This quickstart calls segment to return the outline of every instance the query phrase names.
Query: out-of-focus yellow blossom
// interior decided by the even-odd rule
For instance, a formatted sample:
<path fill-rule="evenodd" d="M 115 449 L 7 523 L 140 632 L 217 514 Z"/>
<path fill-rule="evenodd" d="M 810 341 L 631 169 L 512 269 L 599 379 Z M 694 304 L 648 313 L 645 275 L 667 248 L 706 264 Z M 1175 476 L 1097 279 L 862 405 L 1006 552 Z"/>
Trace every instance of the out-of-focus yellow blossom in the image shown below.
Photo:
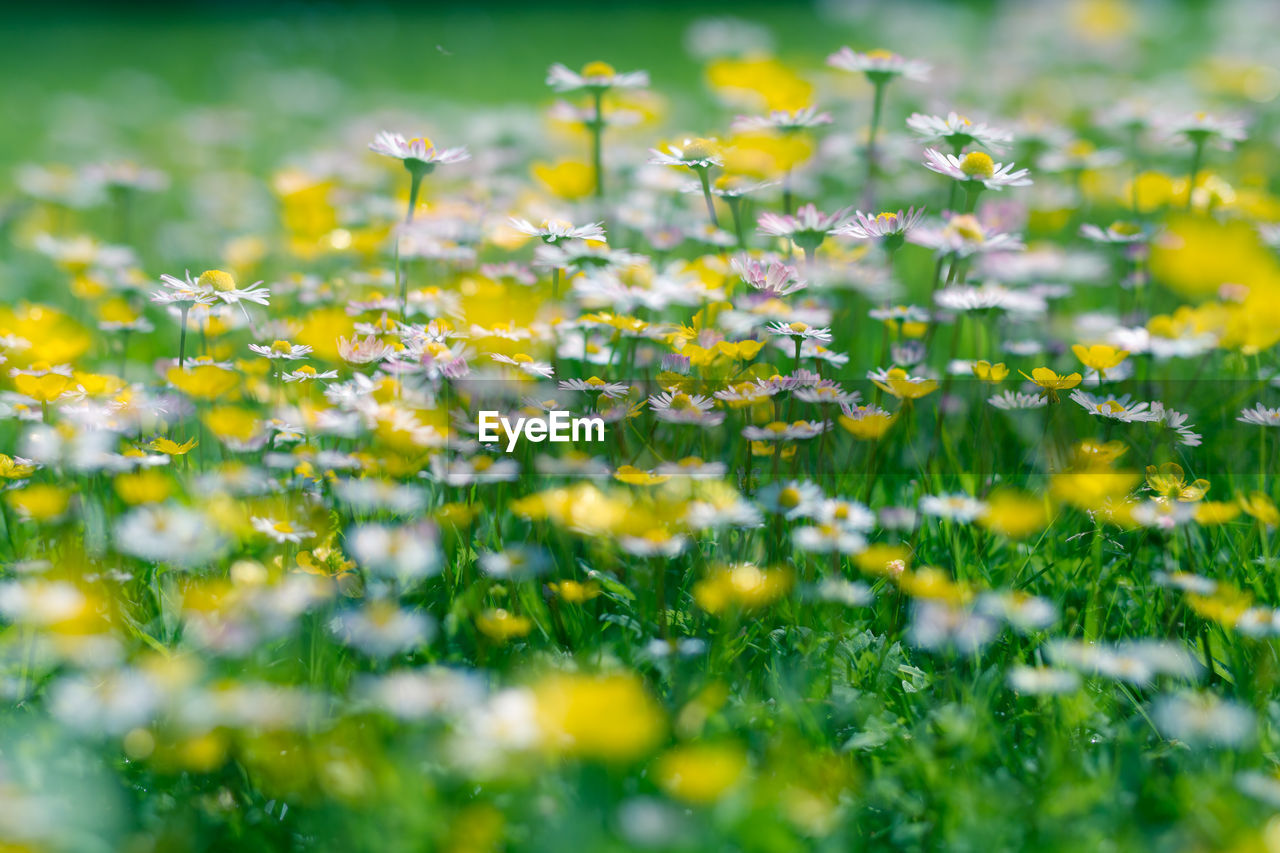
<path fill-rule="evenodd" d="M 1077 344 L 1072 347 L 1073 354 L 1086 366 L 1093 369 L 1104 375 L 1106 370 L 1113 369 L 1123 362 L 1128 356 L 1130 352 L 1109 345 L 1099 344 L 1087 346 Z"/>
<path fill-rule="evenodd" d="M 5 493 L 5 499 L 13 509 L 25 517 L 37 522 L 49 521 L 59 518 L 65 514 L 70 504 L 70 491 L 65 488 L 49 484 L 29 484 L 20 489 Z"/>
<path fill-rule="evenodd" d="M 526 636 L 532 629 L 534 623 L 527 617 L 515 614 L 501 608 L 495 608 L 483 612 L 477 615 L 475 621 L 477 629 L 488 638 L 496 642 L 505 642 L 511 639 Z"/>
<path fill-rule="evenodd" d="M 1016 539 L 1026 537 L 1043 529 L 1049 523 L 1049 512 L 1044 499 L 1007 489 L 1002 489 L 991 494 L 986 501 L 986 508 L 978 522 L 988 529 L 1007 537 Z"/>
<path fill-rule="evenodd" d="M 753 564 L 744 563 L 736 565 L 720 567 L 711 571 L 706 578 L 694 584 L 692 591 L 694 599 L 701 608 L 713 614 L 718 614 L 730 609 L 749 611 L 772 604 L 786 594 L 791 587 L 792 575 L 784 569 L 764 570 Z"/>
<path fill-rule="evenodd" d="M 993 364 L 985 360 L 978 360 L 972 366 L 972 372 L 979 379 L 985 382 L 996 383 L 1002 382 L 1009 374 L 1009 370 L 1004 363 L 999 363 Z"/>
<path fill-rule="evenodd" d="M 707 805 L 718 800 L 745 777 L 747 770 L 747 758 L 744 751 L 736 745 L 707 743 L 677 746 L 660 755 L 654 766 L 654 776 L 657 782 L 668 795 L 695 805 Z"/>
<path fill-rule="evenodd" d="M 662 710 L 638 677 L 629 673 L 594 675 L 582 673 L 557 673 L 543 678 L 533 686 L 537 720 L 546 745 L 552 750 L 576 757 L 614 762 L 628 762 L 644 757 L 656 746 L 667 730 Z"/>
<path fill-rule="evenodd" d="M 154 469 L 144 469 L 136 472 L 117 475 L 114 481 L 114 487 L 118 495 L 127 503 L 132 505 L 148 503 L 157 503 L 165 500 L 171 495 L 173 486 L 172 480 L 165 474 Z"/>
<path fill-rule="evenodd" d="M 1243 511 L 1248 515 L 1267 527 L 1275 527 L 1280 526 L 1280 510 L 1267 494 L 1255 491 L 1247 495 L 1243 494 L 1238 495 L 1237 499 Z"/>

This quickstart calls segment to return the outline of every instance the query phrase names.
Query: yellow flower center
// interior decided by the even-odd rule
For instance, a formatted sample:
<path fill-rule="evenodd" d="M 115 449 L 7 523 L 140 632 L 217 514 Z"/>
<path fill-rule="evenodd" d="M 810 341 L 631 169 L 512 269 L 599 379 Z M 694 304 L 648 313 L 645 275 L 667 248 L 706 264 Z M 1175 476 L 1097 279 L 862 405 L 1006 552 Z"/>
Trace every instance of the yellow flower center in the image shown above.
<path fill-rule="evenodd" d="M 583 77 L 611 77 L 615 75 L 615 69 L 608 63 L 601 61 L 593 61 L 584 65 L 581 73 Z"/>
<path fill-rule="evenodd" d="M 808 328 L 807 324 L 797 321 L 790 324 L 789 327 L 793 332 L 800 333 L 805 332 Z"/>
<path fill-rule="evenodd" d="M 606 385 L 605 381 L 597 376 L 593 376 L 586 380 L 586 384 L 597 387 Z"/>
<path fill-rule="evenodd" d="M 888 212 L 878 213 L 877 218 L 878 222 L 892 225 L 897 223 L 898 217 L 896 213 Z"/>
<path fill-rule="evenodd" d="M 517 363 L 529 363 L 533 362 L 533 358 L 526 354 L 522 353 L 518 353 L 511 357 L 513 361 Z"/>
<path fill-rule="evenodd" d="M 201 274 L 198 280 L 198 284 L 203 287 L 210 287 L 215 290 L 224 292 L 234 290 L 236 286 L 234 278 L 227 272 L 220 270 L 207 270 Z"/>
<path fill-rule="evenodd" d="M 292 346 L 289 342 L 282 340 L 275 340 L 271 346 L 271 351 L 277 353 L 288 354 L 292 352 Z"/>
<path fill-rule="evenodd" d="M 420 141 L 425 149 L 430 150 L 434 147 L 432 140 L 429 138 L 424 136 L 422 137 L 417 137 L 409 140 L 409 144 L 412 145 Z"/>
<path fill-rule="evenodd" d="M 984 236 L 982 227 L 976 217 L 967 214 L 953 217 L 948 224 L 948 230 L 971 242 L 983 242 Z"/>
<path fill-rule="evenodd" d="M 967 154 L 960 163 L 960 170 L 970 178 L 991 178 L 994 173 L 994 163 L 991 157 L 984 152 L 974 151 Z"/>
<path fill-rule="evenodd" d="M 702 138 L 696 138 L 685 142 L 682 150 L 684 159 L 691 160 L 706 159 L 715 155 L 718 147 L 714 140 Z"/>
<path fill-rule="evenodd" d="M 884 60 L 894 59 L 897 56 L 893 52 L 883 49 L 872 49 L 874 50 L 867 51 L 865 55 L 869 58 Z"/>
<path fill-rule="evenodd" d="M 789 486 L 780 491 L 778 498 L 779 505 L 788 508 L 793 508 L 799 505 L 801 498 L 799 490 L 794 487 Z"/>
<path fill-rule="evenodd" d="M 1135 223 L 1123 221 L 1116 221 L 1111 224 L 1109 230 L 1117 234 L 1128 236 L 1139 234 L 1141 231 L 1141 226 Z"/>

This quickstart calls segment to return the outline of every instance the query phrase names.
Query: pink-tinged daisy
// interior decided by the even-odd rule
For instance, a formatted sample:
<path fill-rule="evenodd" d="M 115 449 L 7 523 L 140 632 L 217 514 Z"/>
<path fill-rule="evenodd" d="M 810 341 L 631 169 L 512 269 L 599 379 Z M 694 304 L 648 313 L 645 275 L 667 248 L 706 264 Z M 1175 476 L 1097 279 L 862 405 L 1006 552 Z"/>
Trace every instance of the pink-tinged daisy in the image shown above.
<path fill-rule="evenodd" d="M 825 214 L 819 211 L 813 203 L 802 206 L 794 215 L 779 214 L 768 212 L 761 215 L 758 220 L 758 231 L 763 234 L 789 239 L 809 256 L 821 245 L 827 235 L 844 223 L 850 208 L 843 208 L 830 214 Z"/>
<path fill-rule="evenodd" d="M 423 137 L 407 139 L 401 134 L 381 131 L 369 146 L 370 150 L 383 155 L 403 161 L 408 169 L 428 172 L 438 164 L 450 164 L 468 160 L 470 156 L 465 147 L 445 149 L 436 149 L 429 138 Z"/>
<path fill-rule="evenodd" d="M 758 259 L 742 256 L 731 259 L 731 267 L 749 286 L 769 296 L 784 296 L 804 289 L 808 285 L 798 277 L 798 272 L 794 266 L 787 264 L 776 258 Z"/>
<path fill-rule="evenodd" d="M 371 334 L 364 338 L 355 335 L 349 340 L 344 337 L 339 337 L 337 342 L 339 354 L 343 360 L 353 364 L 363 364 L 377 362 L 393 354 L 395 348 L 385 343 L 375 335 Z"/>
<path fill-rule="evenodd" d="M 1003 146 L 1012 143 L 1013 137 L 1010 132 L 990 127 L 984 123 L 975 123 L 966 117 L 951 110 L 945 118 L 940 116 L 914 113 L 906 120 L 907 127 L 925 142 L 943 142 L 949 145 L 957 152 L 969 145 L 976 144 L 998 153 L 1003 152 Z"/>
<path fill-rule="evenodd" d="M 1014 164 L 995 163 L 990 156 L 980 151 L 971 151 L 962 158 L 951 154 L 944 154 L 934 149 L 930 148 L 925 150 L 924 165 L 931 170 L 966 184 L 977 183 L 988 189 L 999 190 L 1008 186 L 1014 187 L 1032 185 L 1028 169 L 1014 170 Z"/>
<path fill-rule="evenodd" d="M 609 64 L 601 61 L 592 61 L 583 66 L 581 72 L 575 72 L 562 64 L 556 63 L 549 67 L 545 83 L 558 92 L 567 92 L 584 89 L 589 90 L 602 91 L 613 88 L 641 88 L 649 85 L 648 71 L 618 72 Z"/>
<path fill-rule="evenodd" d="M 985 226 L 972 214 L 952 216 L 942 228 L 917 228 L 908 235 L 909 242 L 936 250 L 937 254 L 964 257 L 992 252 L 1004 252 L 1025 250 L 1020 235 L 997 232 Z"/>
<path fill-rule="evenodd" d="M 924 209 L 911 208 L 906 211 L 884 212 L 872 216 L 857 210 L 853 215 L 853 219 L 837 228 L 832 233 L 836 236 L 846 236 L 861 240 L 880 239 L 890 242 L 894 237 L 900 242 L 910 230 L 918 224 L 924 213 Z"/>
<path fill-rule="evenodd" d="M 733 131 L 749 131 L 774 130 L 784 133 L 792 133 L 833 123 L 831 115 L 826 112 L 819 112 L 816 107 L 806 107 L 798 110 L 774 110 L 763 116 L 737 116 L 732 124 Z"/>
<path fill-rule="evenodd" d="M 857 52 L 846 46 L 828 56 L 826 61 L 827 65 L 844 71 L 864 73 L 872 83 L 882 83 L 898 77 L 916 81 L 927 81 L 931 65 L 923 61 L 907 59 L 890 51 L 879 49 L 864 52 Z"/>
<path fill-rule="evenodd" d="M 518 231 L 527 235 L 537 237 L 546 243 L 553 244 L 562 240 L 579 239 L 606 242 L 607 238 L 601 221 L 580 226 L 561 220 L 543 220 L 541 225 L 536 226 L 524 219 L 512 217 L 509 222 Z"/>

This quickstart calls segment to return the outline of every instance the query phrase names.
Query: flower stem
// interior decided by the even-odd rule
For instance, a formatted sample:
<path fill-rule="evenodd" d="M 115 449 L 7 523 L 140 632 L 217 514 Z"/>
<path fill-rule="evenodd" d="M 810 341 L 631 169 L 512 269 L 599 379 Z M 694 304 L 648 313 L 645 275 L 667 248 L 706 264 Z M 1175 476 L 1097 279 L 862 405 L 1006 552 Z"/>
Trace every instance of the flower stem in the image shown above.
<path fill-rule="evenodd" d="M 595 195 L 598 200 L 603 201 L 605 195 L 602 147 L 603 115 L 602 109 L 603 91 L 597 89 L 594 93 L 594 100 L 595 114 L 590 124 L 592 133 L 592 153 L 596 182 Z"/>
<path fill-rule="evenodd" d="M 1194 146 L 1191 163 L 1187 194 L 1186 209 L 1189 213 L 1192 210 L 1193 204 L 1195 184 L 1200 171 L 1203 157 L 1204 139 L 1198 138 L 1193 142 Z"/>
<path fill-rule="evenodd" d="M 878 131 L 881 119 L 887 83 L 883 82 L 876 82 L 875 86 L 871 121 L 866 152 L 866 173 L 863 191 L 863 204 L 870 206 L 874 198 L 874 183 L 876 159 L 876 146 Z"/>
<path fill-rule="evenodd" d="M 698 172 L 709 217 L 711 223 L 714 228 L 719 229 L 718 219 L 715 209 L 710 187 L 709 174 L 709 169 L 705 167 L 695 169 Z"/>
<path fill-rule="evenodd" d="M 187 321 L 190 305 L 184 305 L 181 310 L 180 325 L 179 354 L 179 369 L 183 368 L 185 361 L 185 347 L 187 332 Z"/>

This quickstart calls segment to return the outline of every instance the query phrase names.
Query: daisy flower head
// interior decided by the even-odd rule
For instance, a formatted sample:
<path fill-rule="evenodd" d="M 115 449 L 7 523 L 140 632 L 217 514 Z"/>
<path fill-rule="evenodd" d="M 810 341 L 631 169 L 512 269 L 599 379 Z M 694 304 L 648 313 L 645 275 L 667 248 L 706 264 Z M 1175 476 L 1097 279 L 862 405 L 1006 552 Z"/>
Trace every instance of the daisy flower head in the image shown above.
<path fill-rule="evenodd" d="M 1049 401 L 1041 394 L 1030 394 L 1005 390 L 990 397 L 987 401 L 992 407 L 1005 411 L 1014 411 L 1044 408 Z"/>
<path fill-rule="evenodd" d="M 864 73 L 870 82 L 879 85 L 899 77 L 915 81 L 927 81 L 931 67 L 928 63 L 918 60 L 907 59 L 895 53 L 880 48 L 865 52 L 858 52 L 845 45 L 838 51 L 827 57 L 826 64 L 837 69 L 855 73 Z"/>
<path fill-rule="evenodd" d="M 337 370 L 318 371 L 313 367 L 309 365 L 304 365 L 294 370 L 282 374 L 283 381 L 287 383 L 300 382 L 308 382 L 318 380 L 326 380 L 335 379 L 339 376 Z"/>
<path fill-rule="evenodd" d="M 795 267 L 775 257 L 757 259 L 745 255 L 731 259 L 731 267 L 743 281 L 754 289 L 770 296 L 784 296 L 804 289 L 808 285 L 801 280 Z"/>
<path fill-rule="evenodd" d="M 575 72 L 562 64 L 556 63 L 549 67 L 545 83 L 558 92 L 568 92 L 580 90 L 599 92 L 616 88 L 642 88 L 649 85 L 648 71 L 617 72 L 609 63 L 601 61 L 593 61 L 585 64 L 579 72 Z"/>
<path fill-rule="evenodd" d="M 313 348 L 308 345 L 296 345 L 283 340 L 276 340 L 270 345 L 248 344 L 249 349 L 255 353 L 271 360 L 301 360 L 311 353 Z"/>
<path fill-rule="evenodd" d="M 1247 137 L 1244 120 L 1233 118 L 1219 118 L 1203 112 L 1198 112 L 1169 119 L 1163 123 L 1167 134 L 1173 137 L 1181 137 L 1200 147 L 1210 141 L 1216 142 L 1218 146 L 1229 150 Z"/>
<path fill-rule="evenodd" d="M 437 149 L 428 137 L 419 137 L 408 139 L 397 133 L 382 131 L 375 138 L 374 142 L 370 143 L 369 149 L 381 155 L 401 160 L 408 170 L 422 174 L 427 174 L 439 164 L 451 164 L 468 160 L 470 156 L 465 147 L 445 149 Z"/>
<path fill-rule="evenodd" d="M 725 417 L 724 413 L 716 410 L 716 400 L 697 394 L 690 394 L 677 390 L 670 390 L 648 397 L 648 403 L 656 418 L 667 423 L 680 424 L 697 424 L 707 426 L 716 426 L 723 422 Z"/>
<path fill-rule="evenodd" d="M 554 244 L 562 240 L 580 239 L 601 242 L 608 242 L 602 221 L 579 226 L 563 220 L 543 220 L 540 225 L 534 225 L 528 220 L 512 217 L 509 223 L 519 232 L 530 236 L 537 237 L 547 244 Z"/>
<path fill-rule="evenodd" d="M 818 111 L 816 107 L 811 106 L 795 110 L 773 110 L 763 116 L 737 116 L 732 125 L 733 131 L 764 131 L 773 130 L 783 133 L 793 133 L 830 124 L 834 121 L 829 113 Z"/>
<path fill-rule="evenodd" d="M 650 148 L 651 157 L 649 164 L 684 167 L 696 170 L 704 170 L 714 166 L 723 166 L 723 160 L 717 140 L 701 138 L 686 138 L 679 146 L 668 144 L 666 152 Z"/>
<path fill-rule="evenodd" d="M 1070 399 L 1078 404 L 1088 412 L 1093 415 L 1124 423 L 1147 422 L 1157 420 L 1159 416 L 1149 410 L 1150 404 L 1146 402 L 1133 403 L 1128 395 L 1102 397 L 1098 397 L 1078 389 L 1072 392 Z"/>
<path fill-rule="evenodd" d="M 185 291 L 194 290 L 202 293 L 212 299 L 202 304 L 212 304 L 218 300 L 226 304 L 239 304 L 243 302 L 249 302 L 264 306 L 269 305 L 270 291 L 262 286 L 261 280 L 245 288 L 238 287 L 234 278 L 230 273 L 217 269 L 205 271 L 193 282 L 189 272 L 185 272 L 183 281 L 172 276 L 162 275 L 162 280 L 166 286 L 176 291 Z"/>
<path fill-rule="evenodd" d="M 882 240 L 886 247 L 895 247 L 901 245 L 909 231 L 918 224 L 924 213 L 924 208 L 918 210 L 913 207 L 906 211 L 886 212 L 872 215 L 858 211 L 854 212 L 852 220 L 836 228 L 832 233 L 837 236 L 846 236 L 861 240 Z"/>
<path fill-rule="evenodd" d="M 784 482 L 780 481 L 769 484 L 760 490 L 756 497 L 760 505 L 768 512 L 782 515 L 788 519 L 803 517 L 813 517 L 819 514 L 823 508 L 826 498 L 821 488 L 812 482 L 792 480 Z"/>
<path fill-rule="evenodd" d="M 1280 408 L 1269 408 L 1259 403 L 1252 409 L 1244 409 L 1237 418 L 1239 422 L 1262 426 L 1275 427 L 1280 426 Z"/>
<path fill-rule="evenodd" d="M 946 117 L 917 113 L 913 113 L 906 122 L 909 129 L 925 142 L 940 142 L 948 144 L 957 152 L 970 145 L 975 144 L 1000 154 L 1005 146 L 1012 143 L 1014 137 L 1010 132 L 990 127 L 985 123 L 975 123 L 966 117 L 951 110 Z"/>
<path fill-rule="evenodd" d="M 316 534 L 312 531 L 296 527 L 289 520 L 279 521 L 269 517 L 254 516 L 251 521 L 255 530 L 279 544 L 288 543 L 297 544 Z"/>
<path fill-rule="evenodd" d="M 1090 241 L 1102 244 L 1126 244 L 1142 242 L 1148 238 L 1148 234 L 1140 224 L 1122 221 L 1116 221 L 1105 228 L 1089 223 L 1081 224 L 1080 231 L 1081 236 Z"/>
<path fill-rule="evenodd" d="M 962 258 L 985 253 L 1019 251 L 1025 249 L 1020 235 L 1000 232 L 983 224 L 977 217 L 969 213 L 950 217 L 942 227 L 920 227 L 909 232 L 907 239 L 912 243 L 933 249 L 942 256 L 952 255 Z"/>
<path fill-rule="evenodd" d="M 540 362 L 525 353 L 517 353 L 513 357 L 498 353 L 493 353 L 490 357 L 494 361 L 512 366 L 531 376 L 546 378 L 551 378 L 554 374 L 554 369 L 551 364 Z"/>
<path fill-rule="evenodd" d="M 788 323 L 777 320 L 766 328 L 770 333 L 798 340 L 806 340 L 813 339 L 828 344 L 832 339 L 830 327 L 814 327 L 800 321 Z"/>
<path fill-rule="evenodd" d="M 594 375 L 587 379 L 577 379 L 561 380 L 558 387 L 562 390 L 578 391 L 589 393 L 597 393 L 609 398 L 619 398 L 626 397 L 630 391 L 630 387 L 624 383 L 608 382 Z"/>
<path fill-rule="evenodd" d="M 970 151 L 962 157 L 951 154 L 945 154 L 929 147 L 925 151 L 923 164 L 929 169 L 967 185 L 979 184 L 987 189 L 1000 190 L 1006 187 L 1016 187 L 1032 185 L 1028 169 L 1014 170 L 1015 164 L 996 163 L 987 153 L 980 151 Z"/>
<path fill-rule="evenodd" d="M 830 428 L 830 421 L 796 421 L 790 424 L 778 421 L 761 426 L 748 426 L 743 428 L 741 432 L 744 437 L 752 441 L 784 441 L 800 439 L 810 439 L 822 434 Z"/>
<path fill-rule="evenodd" d="M 766 212 L 759 217 L 758 224 L 759 232 L 766 235 L 788 239 L 807 253 L 814 251 L 824 240 L 826 236 L 842 225 L 849 213 L 849 208 L 843 208 L 829 214 L 821 213 L 813 203 L 802 206 L 794 215 Z"/>

